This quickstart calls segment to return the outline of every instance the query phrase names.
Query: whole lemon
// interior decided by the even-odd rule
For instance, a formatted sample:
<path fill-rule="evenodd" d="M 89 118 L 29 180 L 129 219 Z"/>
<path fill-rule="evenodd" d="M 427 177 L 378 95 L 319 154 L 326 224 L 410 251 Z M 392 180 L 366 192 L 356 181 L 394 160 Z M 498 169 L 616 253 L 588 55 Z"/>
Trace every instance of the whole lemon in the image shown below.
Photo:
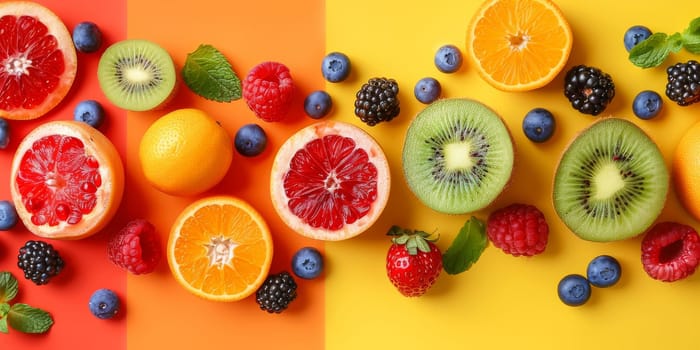
<path fill-rule="evenodd" d="M 217 121 L 201 110 L 189 108 L 172 111 L 156 120 L 145 132 L 140 142 L 139 157 L 144 176 L 157 189 L 165 193 L 178 196 L 192 196 L 205 192 L 220 182 L 227 172 L 232 161 L 233 153 L 232 141 L 228 133 Z"/>
<path fill-rule="evenodd" d="M 690 214 L 695 218 L 700 220 L 700 121 L 690 127 L 684 134 L 679 141 L 674 152 L 672 162 L 672 176 L 677 195 L 681 203 Z"/>

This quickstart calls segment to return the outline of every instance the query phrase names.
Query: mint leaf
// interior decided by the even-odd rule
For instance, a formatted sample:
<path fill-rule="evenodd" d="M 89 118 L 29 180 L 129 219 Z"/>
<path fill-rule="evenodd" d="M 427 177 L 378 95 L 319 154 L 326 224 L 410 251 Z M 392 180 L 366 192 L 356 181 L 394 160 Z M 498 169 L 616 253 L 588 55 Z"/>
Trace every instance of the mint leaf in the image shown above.
<path fill-rule="evenodd" d="M 18 282 L 14 276 L 9 272 L 0 272 L 0 303 L 7 303 L 13 299 L 16 295 L 18 291 Z"/>
<path fill-rule="evenodd" d="M 668 35 L 664 33 L 657 32 L 635 46 L 630 50 L 629 59 L 635 65 L 642 68 L 649 68 L 659 66 L 667 58 L 671 51 L 671 47 L 667 41 Z"/>
<path fill-rule="evenodd" d="M 7 315 L 7 314 L 10 310 L 11 309 L 10 304 L 6 303 L 2 303 L 1 305 L 0 303 L 0 317 L 3 317 Z"/>
<path fill-rule="evenodd" d="M 678 53 L 683 47 L 684 44 L 682 35 L 679 33 L 675 33 L 673 34 L 667 38 L 666 43 L 670 52 Z"/>
<path fill-rule="evenodd" d="M 207 99 L 219 102 L 230 102 L 241 98 L 241 84 L 240 80 L 223 54 L 211 45 L 201 45 L 193 52 L 188 54 L 181 73 L 185 84 L 195 93 Z"/>
<path fill-rule="evenodd" d="M 7 321 L 7 319 L 6 317 L 2 317 L 1 319 L 0 317 L 0 332 L 5 333 L 5 334 L 9 333 Z"/>
<path fill-rule="evenodd" d="M 700 54 L 700 16 L 690 22 L 689 27 L 684 31 L 682 35 L 683 47 L 688 51 L 695 54 Z"/>
<path fill-rule="evenodd" d="M 53 320 L 48 312 L 38 308 L 34 308 L 26 304 L 20 303 L 15 303 L 11 308 L 7 316 L 7 321 L 12 328 L 18 331 L 26 333 L 45 333 L 53 324 Z"/>
<path fill-rule="evenodd" d="M 477 261 L 487 245 L 488 241 L 486 235 L 484 223 L 472 216 L 460 230 L 450 246 L 443 255 L 443 268 L 449 274 L 457 274 L 467 270 Z"/>

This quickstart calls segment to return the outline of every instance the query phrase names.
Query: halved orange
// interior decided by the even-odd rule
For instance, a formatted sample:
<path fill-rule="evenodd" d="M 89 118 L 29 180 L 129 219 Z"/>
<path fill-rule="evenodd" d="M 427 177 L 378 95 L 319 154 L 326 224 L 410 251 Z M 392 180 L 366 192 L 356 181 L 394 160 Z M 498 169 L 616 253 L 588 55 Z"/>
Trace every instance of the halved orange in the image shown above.
<path fill-rule="evenodd" d="M 474 15 L 467 34 L 468 53 L 482 78 L 495 88 L 505 91 L 527 91 L 542 87 L 551 82 L 564 67 L 571 51 L 573 38 L 571 28 L 560 10 L 551 0 L 486 0 Z"/>
<path fill-rule="evenodd" d="M 188 291 L 202 298 L 219 301 L 235 301 L 240 300 L 254 293 L 264 281 L 269 271 L 273 254 L 273 242 L 268 226 L 260 214 L 244 200 L 229 196 L 212 196 L 200 199 L 187 206 L 175 221 L 171 230 L 167 247 L 167 259 L 174 278 Z"/>

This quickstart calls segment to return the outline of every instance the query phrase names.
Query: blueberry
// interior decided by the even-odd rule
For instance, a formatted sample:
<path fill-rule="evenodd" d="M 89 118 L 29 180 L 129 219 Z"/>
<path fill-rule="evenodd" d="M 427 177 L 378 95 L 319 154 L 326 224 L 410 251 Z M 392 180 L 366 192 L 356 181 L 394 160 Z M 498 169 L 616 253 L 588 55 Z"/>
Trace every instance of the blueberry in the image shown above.
<path fill-rule="evenodd" d="M 628 52 L 635 46 L 649 37 L 652 33 L 646 26 L 636 25 L 631 27 L 625 32 L 624 37 L 624 46 Z"/>
<path fill-rule="evenodd" d="M 522 124 L 523 130 L 527 138 L 534 142 L 544 142 L 551 138 L 554 132 L 556 123 L 552 113 L 543 108 L 535 108 L 528 112 L 525 116 Z"/>
<path fill-rule="evenodd" d="M 661 109 L 663 104 L 661 96 L 657 93 L 649 90 L 646 90 L 639 93 L 635 98 L 633 102 L 633 112 L 638 118 L 647 120 L 651 119 L 658 115 Z"/>
<path fill-rule="evenodd" d="M 8 146 L 9 142 L 9 126 L 8 122 L 4 119 L 0 117 L 0 149 L 4 149 Z"/>
<path fill-rule="evenodd" d="M 117 296 L 112 290 L 103 288 L 95 291 L 90 298 L 89 303 L 89 309 L 92 314 L 98 318 L 103 319 L 109 319 L 113 317 L 118 313 L 120 306 L 119 298 Z"/>
<path fill-rule="evenodd" d="M 591 285 L 598 287 L 608 287 L 617 283 L 621 276 L 621 267 L 618 261 L 613 257 L 606 255 L 602 255 L 592 259 L 587 268 L 587 277 Z"/>
<path fill-rule="evenodd" d="M 330 82 L 340 82 L 344 80 L 349 76 L 351 68 L 351 64 L 347 55 L 339 52 L 332 52 L 324 57 L 322 63 L 322 74 L 325 79 Z"/>
<path fill-rule="evenodd" d="M 15 226 L 18 222 L 18 218 L 16 210 L 14 206 L 11 202 L 3 199 L 0 203 L 0 230 L 9 230 Z"/>
<path fill-rule="evenodd" d="M 321 254 L 315 247 L 304 247 L 297 251 L 292 258 L 292 269 L 295 275 L 304 279 L 312 279 L 318 277 L 321 273 L 323 269 L 323 259 Z"/>
<path fill-rule="evenodd" d="M 332 101 L 330 95 L 324 91 L 319 90 L 311 93 L 305 98 L 304 103 L 304 108 L 307 115 L 311 118 L 315 119 L 319 119 L 327 115 L 330 111 L 332 107 Z"/>
<path fill-rule="evenodd" d="M 234 144 L 237 151 L 242 155 L 248 157 L 252 157 L 258 155 L 264 151 L 267 143 L 267 137 L 263 128 L 256 124 L 246 124 L 239 129 L 235 135 Z"/>
<path fill-rule="evenodd" d="M 88 124 L 95 128 L 99 128 L 103 124 L 105 116 L 104 110 L 102 106 L 98 101 L 92 100 L 84 100 L 77 105 L 74 110 L 74 120 L 87 123 Z"/>
<path fill-rule="evenodd" d="M 572 306 L 577 306 L 582 305 L 587 302 L 591 294 L 591 287 L 589 281 L 583 276 L 576 274 L 570 274 L 561 279 L 558 285 L 558 295 L 561 301 L 567 305 Z"/>
<path fill-rule="evenodd" d="M 434 58 L 434 62 L 436 66 L 441 72 L 446 73 L 452 73 L 457 71 L 461 67 L 463 59 L 460 50 L 456 46 L 452 45 L 444 45 L 438 49 L 436 53 Z"/>
<path fill-rule="evenodd" d="M 73 31 L 73 40 L 75 47 L 79 52 L 88 53 L 96 52 L 100 47 L 102 43 L 102 33 L 95 23 L 86 21 L 78 24 Z"/>
<path fill-rule="evenodd" d="M 414 94 L 417 100 L 425 104 L 429 104 L 438 99 L 441 93 L 441 86 L 439 82 L 435 79 L 430 77 L 426 77 L 419 80 L 416 84 L 414 88 Z"/>

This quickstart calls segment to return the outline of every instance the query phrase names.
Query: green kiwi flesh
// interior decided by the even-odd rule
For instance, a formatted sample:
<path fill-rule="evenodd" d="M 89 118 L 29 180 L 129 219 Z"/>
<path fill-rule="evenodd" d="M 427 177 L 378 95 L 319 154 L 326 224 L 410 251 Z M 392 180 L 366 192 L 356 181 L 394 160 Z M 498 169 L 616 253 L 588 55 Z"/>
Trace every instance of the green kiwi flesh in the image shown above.
<path fill-rule="evenodd" d="M 653 140 L 641 129 L 631 122 L 617 118 L 607 118 L 595 123 L 576 137 L 564 152 L 556 169 L 553 188 L 553 204 L 558 215 L 571 231 L 584 240 L 604 242 L 621 240 L 635 236 L 643 232 L 652 225 L 664 207 L 669 185 L 669 173 L 662 154 Z"/>
<path fill-rule="evenodd" d="M 508 128 L 501 118 L 491 109 L 478 101 L 454 98 L 438 100 L 422 110 L 411 123 L 407 131 L 403 148 L 402 162 L 405 179 L 410 189 L 422 203 L 436 211 L 449 214 L 461 214 L 477 211 L 491 204 L 500 194 L 510 180 L 514 162 L 514 148 Z"/>
<path fill-rule="evenodd" d="M 176 86 L 176 73 L 173 61 L 168 52 L 158 45 L 148 40 L 128 39 L 113 44 L 105 50 L 100 59 L 98 66 L 98 80 L 101 88 L 105 95 L 112 103 L 121 108 L 132 111 L 145 111 L 155 109 L 168 101 Z"/>

